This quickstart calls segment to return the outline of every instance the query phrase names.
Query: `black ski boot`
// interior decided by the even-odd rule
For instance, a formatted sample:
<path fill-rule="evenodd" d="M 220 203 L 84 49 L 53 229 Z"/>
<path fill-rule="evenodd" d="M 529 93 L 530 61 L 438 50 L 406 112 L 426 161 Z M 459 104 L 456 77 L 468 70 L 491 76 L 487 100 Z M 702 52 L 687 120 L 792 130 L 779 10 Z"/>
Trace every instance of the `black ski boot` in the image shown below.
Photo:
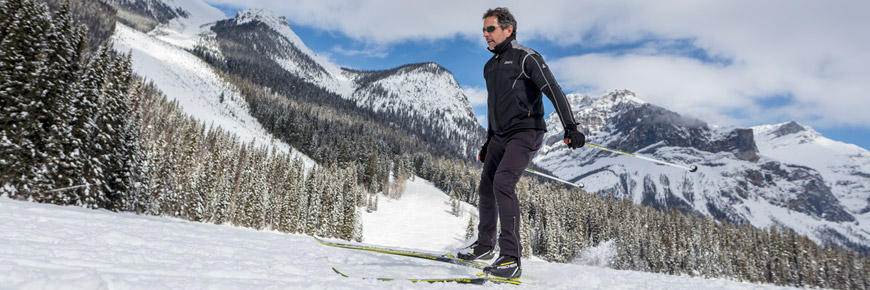
<path fill-rule="evenodd" d="M 515 279 L 521 277 L 522 271 L 521 262 L 519 258 L 511 256 L 500 256 L 492 265 L 483 269 L 484 273 L 501 278 L 508 279 Z"/>
<path fill-rule="evenodd" d="M 473 244 L 461 250 L 457 254 L 457 258 L 465 260 L 491 260 L 494 256 L 493 247 L 489 246 L 481 245 L 476 240 Z"/>

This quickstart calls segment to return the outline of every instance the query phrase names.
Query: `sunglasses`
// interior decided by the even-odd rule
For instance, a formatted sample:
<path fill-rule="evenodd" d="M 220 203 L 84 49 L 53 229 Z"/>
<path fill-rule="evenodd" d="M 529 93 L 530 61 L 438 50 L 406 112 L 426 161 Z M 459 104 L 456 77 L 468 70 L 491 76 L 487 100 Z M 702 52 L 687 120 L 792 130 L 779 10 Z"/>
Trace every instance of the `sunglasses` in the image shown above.
<path fill-rule="evenodd" d="M 490 26 L 483 28 L 483 32 L 487 32 L 491 33 L 495 31 L 496 27 L 497 26 Z"/>

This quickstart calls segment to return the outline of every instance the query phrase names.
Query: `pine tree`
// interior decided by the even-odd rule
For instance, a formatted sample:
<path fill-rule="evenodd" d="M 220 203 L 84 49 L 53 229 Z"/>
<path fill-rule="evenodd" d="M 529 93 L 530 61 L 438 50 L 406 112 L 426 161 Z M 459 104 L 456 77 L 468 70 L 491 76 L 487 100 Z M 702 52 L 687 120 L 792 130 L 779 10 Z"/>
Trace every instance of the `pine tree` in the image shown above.
<path fill-rule="evenodd" d="M 191 207 L 191 220 L 198 221 L 204 221 L 209 220 L 213 211 L 211 200 L 217 199 L 216 194 L 218 190 L 219 181 L 222 177 L 222 173 L 219 156 L 216 150 L 217 142 L 215 134 L 206 134 L 203 126 L 200 134 L 205 135 L 204 146 L 201 153 L 202 163 L 202 170 L 200 170 L 198 175 L 194 176 L 197 185 L 194 192 L 191 193 L 192 204 Z"/>
<path fill-rule="evenodd" d="M 45 4 L 28 1 L 11 0 L 5 6 L 11 16 L 5 29 L 5 35 L 0 42 L 0 114 L 0 163 L 0 179 L 5 184 L 0 184 L 0 189 L 14 198 L 29 198 L 35 195 L 37 199 L 44 199 L 40 194 L 55 187 L 48 175 L 46 148 L 47 129 L 41 124 L 49 114 L 39 86 L 40 75 L 47 62 L 48 45 L 45 35 L 51 32 L 51 25 Z"/>
<path fill-rule="evenodd" d="M 307 203 L 308 205 L 305 225 L 305 234 L 312 235 L 319 229 L 322 212 L 322 205 L 323 193 L 321 184 L 322 180 L 321 168 L 312 168 L 306 179 L 305 184 L 307 196 Z"/>
<path fill-rule="evenodd" d="M 37 118 L 40 127 L 45 129 L 45 134 L 42 138 L 42 149 L 46 157 L 40 166 L 51 172 L 52 187 L 60 188 L 78 185 L 62 170 L 69 161 L 68 152 L 65 144 L 71 135 L 70 124 L 73 118 L 70 104 L 73 100 L 72 87 L 77 81 L 76 75 L 79 71 L 79 63 L 82 57 L 76 49 L 74 35 L 75 31 L 67 5 L 63 5 L 54 17 L 52 28 L 45 36 L 46 42 L 46 68 L 41 70 L 36 78 L 34 86 L 40 89 L 39 96 L 43 101 L 45 107 Z M 52 193 L 42 193 L 37 196 L 37 200 L 64 204 L 64 191 L 59 191 Z"/>
<path fill-rule="evenodd" d="M 240 152 L 235 152 L 237 143 L 237 139 L 224 138 L 218 138 L 219 141 L 216 146 L 215 153 L 218 157 L 220 165 L 219 166 L 220 177 L 216 186 L 216 199 L 212 204 L 213 211 L 212 222 L 220 224 L 231 221 L 234 201 L 233 196 L 235 189 L 237 162 L 240 158 Z M 221 136 L 225 136 L 214 129 L 212 127 L 212 132 Z"/>
<path fill-rule="evenodd" d="M 83 146 L 82 159 L 82 180 L 78 183 L 91 185 L 86 187 L 80 199 L 75 204 L 94 208 L 110 203 L 106 194 L 108 190 L 104 174 L 110 161 L 110 151 L 112 147 L 110 132 L 103 132 L 104 126 L 101 122 L 106 113 L 107 87 L 112 87 L 109 83 L 109 77 L 112 67 L 110 45 L 104 44 L 97 55 L 90 60 L 82 77 L 82 88 L 78 97 L 77 119 L 73 121 L 73 137 L 78 140 L 87 140 L 87 146 Z"/>
<path fill-rule="evenodd" d="M 141 109 L 144 94 L 146 94 L 144 84 L 141 80 L 133 80 L 134 84 L 127 101 L 131 112 L 130 116 L 125 120 L 126 132 L 124 143 L 129 154 L 126 158 L 124 167 L 128 169 L 128 180 L 126 181 L 129 185 L 125 194 L 127 197 L 123 209 L 125 211 L 131 211 L 141 213 L 138 209 L 145 206 L 141 204 L 149 190 L 146 184 L 148 183 L 146 170 L 147 166 L 145 162 L 146 146 L 143 141 L 142 128 L 141 124 L 143 119 Z"/>
<path fill-rule="evenodd" d="M 101 208 L 118 211 L 127 203 L 127 195 L 135 191 L 135 185 L 139 180 L 138 169 L 141 165 L 139 161 L 135 160 L 139 148 L 138 143 L 138 128 L 132 119 L 131 98 L 134 85 L 131 58 L 128 54 L 114 60 L 110 70 L 110 75 L 105 96 L 105 113 L 101 118 L 100 130 L 102 138 L 108 146 L 104 156 L 105 164 L 103 176 L 105 183 L 104 192 L 106 199 Z M 183 173 L 196 173 L 195 172 L 181 172 Z"/>
<path fill-rule="evenodd" d="M 466 229 L 465 240 L 470 239 L 475 236 L 477 223 L 475 219 L 475 215 L 471 212 L 468 212 L 469 218 Z M 525 234 L 524 230 L 522 233 Z"/>

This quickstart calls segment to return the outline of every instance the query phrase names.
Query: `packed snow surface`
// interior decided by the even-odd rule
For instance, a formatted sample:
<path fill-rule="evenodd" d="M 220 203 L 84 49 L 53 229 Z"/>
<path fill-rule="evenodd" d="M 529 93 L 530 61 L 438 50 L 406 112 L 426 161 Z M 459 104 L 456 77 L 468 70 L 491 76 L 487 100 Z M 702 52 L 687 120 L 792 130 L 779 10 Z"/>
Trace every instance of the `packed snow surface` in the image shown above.
<path fill-rule="evenodd" d="M 469 268 L 418 259 L 349 250 L 324 246 L 307 236 L 193 222 L 177 219 L 23 202 L 0 198 L 0 289 L 355 289 L 470 289 L 477 286 L 452 284 L 415 284 L 404 281 L 387 282 L 361 279 L 357 277 L 426 278 L 465 277 L 474 275 L 477 271 Z M 436 214 L 431 211 L 449 212 L 450 208 L 443 195 L 427 181 L 418 178 L 408 184 L 408 193 L 400 200 L 380 203 L 384 211 L 363 215 L 364 224 L 372 229 L 365 234 L 368 242 L 434 250 L 447 248 L 457 244 L 465 229 L 465 222 L 457 222 L 461 218 Z M 559 264 L 530 259 L 524 261 L 524 289 L 786 289 L 781 287 L 743 283 L 718 279 L 706 279 L 617 270 L 576 264 Z M 486 285 L 485 288 L 520 289 L 513 285 Z M 376 232 L 388 229 L 395 233 L 416 233 L 376 236 Z M 347 278 L 334 274 L 334 266 L 352 277 Z"/>

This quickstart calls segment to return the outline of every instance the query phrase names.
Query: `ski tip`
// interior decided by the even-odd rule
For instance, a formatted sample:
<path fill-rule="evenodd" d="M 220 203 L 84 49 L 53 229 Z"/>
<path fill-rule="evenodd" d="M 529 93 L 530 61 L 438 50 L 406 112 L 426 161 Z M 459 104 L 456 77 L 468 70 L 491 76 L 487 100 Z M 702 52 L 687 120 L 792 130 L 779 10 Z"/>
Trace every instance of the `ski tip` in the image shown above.
<path fill-rule="evenodd" d="M 520 280 L 530 280 L 526 277 L 516 278 L 503 278 L 489 275 L 487 272 L 480 272 L 476 274 L 477 279 L 482 279 L 495 284 L 504 284 L 521 285 L 523 282 Z"/>
<path fill-rule="evenodd" d="M 349 278 L 349 276 L 341 272 L 337 269 L 334 267 L 332 267 L 332 270 L 336 273 L 344 277 Z"/>
<path fill-rule="evenodd" d="M 694 165 L 691 166 L 689 171 L 693 173 L 697 171 L 698 169 L 698 167 Z"/>

